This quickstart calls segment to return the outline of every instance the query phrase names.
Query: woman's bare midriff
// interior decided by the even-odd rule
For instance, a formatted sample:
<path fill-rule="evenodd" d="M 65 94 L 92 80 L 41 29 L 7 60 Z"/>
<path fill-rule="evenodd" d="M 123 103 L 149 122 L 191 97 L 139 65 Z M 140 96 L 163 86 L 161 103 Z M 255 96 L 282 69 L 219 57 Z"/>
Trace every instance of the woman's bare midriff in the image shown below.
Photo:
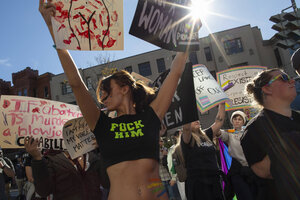
<path fill-rule="evenodd" d="M 138 159 L 140 160 L 129 161 L 125 161 L 111 166 L 107 168 L 107 172 L 110 180 L 110 189 L 109 196 L 108 200 L 166 200 L 168 199 L 166 191 L 160 179 L 159 174 L 158 162 L 152 159 Z"/>

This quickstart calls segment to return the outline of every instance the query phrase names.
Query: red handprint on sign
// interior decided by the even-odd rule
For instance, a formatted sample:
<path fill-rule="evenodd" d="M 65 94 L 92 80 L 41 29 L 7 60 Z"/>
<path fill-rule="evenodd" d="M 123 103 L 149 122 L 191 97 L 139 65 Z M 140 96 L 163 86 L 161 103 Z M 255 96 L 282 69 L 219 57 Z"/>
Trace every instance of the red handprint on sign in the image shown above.
<path fill-rule="evenodd" d="M 114 1 L 107 2 L 103 0 L 72 0 L 68 1 L 64 0 L 56 0 L 55 4 L 56 8 L 56 15 L 52 20 L 56 42 L 58 48 L 62 47 L 67 49 L 88 50 L 118 49 L 119 47 L 123 48 L 123 25 L 122 20 L 117 13 L 122 12 L 120 5 L 120 0 L 118 0 L 118 7 L 115 6 Z"/>

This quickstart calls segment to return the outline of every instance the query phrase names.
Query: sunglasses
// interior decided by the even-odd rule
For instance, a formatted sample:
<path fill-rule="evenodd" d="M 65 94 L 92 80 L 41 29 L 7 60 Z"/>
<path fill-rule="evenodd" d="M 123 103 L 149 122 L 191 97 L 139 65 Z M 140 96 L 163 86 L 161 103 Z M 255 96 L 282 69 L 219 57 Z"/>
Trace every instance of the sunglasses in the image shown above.
<path fill-rule="evenodd" d="M 286 74 L 280 74 L 276 76 L 267 83 L 268 87 L 270 85 L 275 81 L 280 78 L 281 80 L 285 82 L 290 82 L 288 81 L 292 80 L 290 76 Z"/>

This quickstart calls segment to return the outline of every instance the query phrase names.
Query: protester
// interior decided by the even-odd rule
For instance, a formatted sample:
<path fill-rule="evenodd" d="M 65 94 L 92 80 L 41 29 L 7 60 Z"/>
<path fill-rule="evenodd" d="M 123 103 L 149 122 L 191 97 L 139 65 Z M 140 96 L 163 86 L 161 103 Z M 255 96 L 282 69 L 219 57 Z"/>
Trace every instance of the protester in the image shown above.
<path fill-rule="evenodd" d="M 69 154 L 66 152 L 58 151 L 51 151 L 43 157 L 41 153 L 38 149 L 38 139 L 34 140 L 28 137 L 25 141 L 25 146 L 26 150 L 32 157 L 32 170 L 36 192 L 42 197 L 46 197 L 53 193 L 54 200 L 92 200 L 101 199 L 102 194 L 100 189 L 103 178 L 101 175 L 101 160 L 92 152 L 83 155 L 75 159 L 71 159 Z"/>
<path fill-rule="evenodd" d="M 11 167 L 7 162 L 6 159 L 3 154 L 3 151 L 0 147 L 0 199 L 3 200 L 8 200 L 8 197 L 5 188 L 5 176 L 6 176 L 10 178 L 14 178 L 15 174 L 13 169 Z"/>
<path fill-rule="evenodd" d="M 16 178 L 16 182 L 18 189 L 18 194 L 20 198 L 24 195 L 23 192 L 23 188 L 25 184 L 26 177 L 25 172 L 25 168 L 24 163 L 21 156 L 17 154 L 16 156 L 17 160 L 17 162 L 15 166 Z"/>
<path fill-rule="evenodd" d="M 30 154 L 26 153 L 24 155 L 23 153 L 24 159 L 25 173 L 27 181 L 24 186 L 25 193 L 26 197 L 26 200 L 31 200 L 33 197 L 35 193 L 34 178 L 33 179 L 32 169 L 31 165 L 32 157 Z"/>
<path fill-rule="evenodd" d="M 241 111 L 234 111 L 231 116 L 230 121 L 234 129 L 225 130 L 221 130 L 217 135 L 220 139 L 228 145 L 228 152 L 232 159 L 231 165 L 228 174 L 227 173 L 228 184 L 231 184 L 236 195 L 239 200 L 254 200 L 256 196 L 256 192 L 255 175 L 249 167 L 245 157 L 242 149 L 240 139 L 244 133 L 244 129 L 243 125 L 247 122 L 247 117 L 245 113 Z M 233 196 L 229 198 L 233 199 Z"/>
<path fill-rule="evenodd" d="M 167 158 L 168 152 L 166 147 L 164 147 L 164 143 L 163 138 L 160 138 L 159 144 L 160 146 L 160 154 L 159 171 L 159 175 L 161 179 L 163 185 L 167 193 L 170 200 L 174 200 L 174 193 L 173 189 L 170 184 L 171 180 L 171 176 L 167 168 Z"/>
<path fill-rule="evenodd" d="M 245 135 L 242 139 L 241 143 L 245 156 L 250 167 L 257 176 L 261 177 L 265 184 L 260 189 L 264 190 L 260 193 L 265 194 L 260 199 L 300 199 L 300 159 L 299 155 L 300 145 L 300 114 L 290 109 L 290 105 L 296 96 L 295 83 L 289 76 L 279 69 L 274 69 L 266 70 L 259 74 L 247 86 L 247 93 L 253 95 L 255 100 L 263 109 L 258 115 L 249 122 L 245 130 Z"/>
<path fill-rule="evenodd" d="M 211 127 L 203 131 L 200 126 L 200 121 L 195 121 L 190 123 L 183 126 L 183 132 L 180 146 L 181 145 L 184 158 L 186 163 L 187 173 L 187 178 L 185 184 L 185 188 L 186 196 L 188 200 L 197 200 L 201 199 L 210 200 L 219 200 L 224 199 L 224 195 L 222 189 L 219 169 L 217 161 L 215 144 L 213 143 L 213 139 L 220 130 L 224 122 L 225 114 L 225 105 L 220 103 L 215 123 Z"/>
<path fill-rule="evenodd" d="M 171 181 L 170 185 L 174 188 L 172 189 L 175 190 L 177 189 L 179 193 L 182 200 L 186 200 L 185 191 L 185 184 L 184 182 L 180 182 L 177 177 L 177 172 L 174 165 L 172 156 L 175 151 L 176 145 L 178 142 L 181 135 L 182 130 L 181 129 L 177 129 L 173 135 L 173 136 L 175 140 L 175 144 L 172 145 L 169 149 L 168 155 L 167 156 L 167 160 L 168 168 L 172 178 Z"/>
<path fill-rule="evenodd" d="M 117 111 L 117 118 L 109 118 L 104 112 L 101 112 L 79 74 L 78 70 L 67 50 L 56 49 L 69 83 L 76 98 L 77 103 L 89 127 L 95 135 L 104 161 L 111 184 L 109 196 L 110 200 L 117 199 L 166 199 L 167 196 L 163 188 L 149 187 L 153 184 L 161 183 L 159 175 L 159 131 L 161 121 L 169 107 L 173 97 L 179 80 L 183 72 L 187 57 L 187 53 L 178 53 L 174 59 L 171 68 L 172 68 L 155 99 L 154 96 L 154 90 L 144 85 L 140 82 L 136 82 L 128 72 L 124 71 L 117 72 L 101 81 L 98 86 L 97 91 L 98 98 L 106 107 L 110 111 Z M 50 0 L 45 5 L 44 0 L 40 0 L 40 4 L 39 9 L 50 31 L 52 38 L 54 38 L 50 16 L 55 16 L 55 8 Z"/>

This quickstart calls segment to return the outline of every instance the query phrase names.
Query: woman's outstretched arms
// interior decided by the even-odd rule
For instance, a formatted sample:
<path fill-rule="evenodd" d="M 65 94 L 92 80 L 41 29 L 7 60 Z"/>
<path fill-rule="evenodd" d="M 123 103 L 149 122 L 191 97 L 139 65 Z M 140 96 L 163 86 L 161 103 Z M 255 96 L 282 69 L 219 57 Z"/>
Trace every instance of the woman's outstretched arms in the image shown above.
<path fill-rule="evenodd" d="M 215 120 L 214 124 L 211 126 L 213 133 L 213 137 L 217 137 L 221 135 L 221 134 L 220 130 L 224 123 L 225 117 L 225 103 L 220 103 L 222 104 L 219 104 L 218 108 L 218 112 L 216 117 Z"/>
<path fill-rule="evenodd" d="M 166 79 L 164 81 L 159 91 L 157 96 L 150 105 L 153 109 L 159 118 L 162 120 L 170 105 L 175 92 L 178 84 L 178 82 L 184 70 L 188 54 L 189 53 L 186 53 L 178 52 L 175 57 L 172 63 L 170 72 Z"/>
<path fill-rule="evenodd" d="M 71 87 L 75 97 L 78 105 L 90 129 L 94 130 L 95 127 L 100 114 L 100 111 L 95 101 L 89 92 L 83 81 L 75 64 L 71 56 L 67 50 L 57 49 L 57 53 L 58 55 L 64 71 L 68 79 L 68 82 Z M 52 5 L 52 0 L 48 0 L 46 5 L 45 0 L 40 0 L 39 6 L 39 10 L 45 21 L 54 42 L 54 35 L 52 27 L 51 18 L 55 16 L 55 7 L 53 3 Z"/>

